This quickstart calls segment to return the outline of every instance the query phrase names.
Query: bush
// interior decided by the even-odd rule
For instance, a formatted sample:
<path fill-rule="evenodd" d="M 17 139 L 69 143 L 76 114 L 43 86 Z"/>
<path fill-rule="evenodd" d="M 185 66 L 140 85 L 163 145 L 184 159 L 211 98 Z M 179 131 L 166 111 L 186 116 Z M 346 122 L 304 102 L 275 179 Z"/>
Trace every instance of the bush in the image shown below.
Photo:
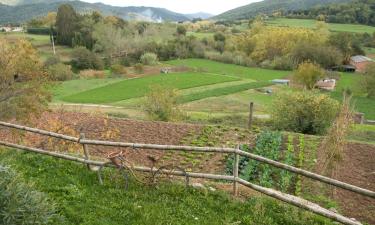
<path fill-rule="evenodd" d="M 52 56 L 48 58 L 47 59 L 44 63 L 45 67 L 49 68 L 47 67 L 57 64 L 61 62 L 60 58 L 57 56 Z"/>
<path fill-rule="evenodd" d="M 27 29 L 27 33 L 31 34 L 44 35 L 50 35 L 51 31 L 51 28 L 46 27 L 43 27 L 39 28 L 29 28 Z"/>
<path fill-rule="evenodd" d="M 146 53 L 142 55 L 140 60 L 142 64 L 147 65 L 156 65 L 158 62 L 158 58 L 156 54 L 154 53 Z"/>
<path fill-rule="evenodd" d="M 308 134 L 324 134 L 333 122 L 337 114 L 339 107 L 339 102 L 326 95 L 307 91 L 302 91 L 300 92 L 283 92 L 277 96 L 272 105 L 272 119 L 274 127 L 279 130 L 285 130 Z"/>
<path fill-rule="evenodd" d="M 55 212 L 55 206 L 49 202 L 49 200 L 45 194 L 37 191 L 33 190 L 33 186 L 24 182 L 14 171 L 7 167 L 0 165 L 0 224 L 5 225 L 13 225 L 17 224 L 28 225 L 33 225 L 37 224 L 41 225 L 46 224 L 50 224 L 60 218 Z"/>
<path fill-rule="evenodd" d="M 367 97 L 371 98 L 375 98 L 375 65 L 373 64 L 372 64 L 368 66 L 367 67 L 365 71 L 364 78 L 362 82 L 363 87 L 366 91 L 367 93 Z"/>
<path fill-rule="evenodd" d="M 314 88 L 318 80 L 322 79 L 325 75 L 325 73 L 323 69 L 318 65 L 314 63 L 306 62 L 304 62 L 298 66 L 298 69 L 294 72 L 293 76 L 293 80 L 299 84 L 303 85 L 304 87 L 305 88 L 310 90 Z"/>
<path fill-rule="evenodd" d="M 111 76 L 114 77 L 122 77 L 126 75 L 127 74 L 127 70 L 126 67 L 123 66 L 119 64 L 116 64 L 111 66 L 111 72 L 112 72 Z"/>
<path fill-rule="evenodd" d="M 88 69 L 103 70 L 104 68 L 104 63 L 102 59 L 97 55 L 84 47 L 78 47 L 73 50 L 72 56 L 73 58 L 71 62 L 72 66 L 73 66 L 77 69 L 82 70 Z"/>
<path fill-rule="evenodd" d="M 82 70 L 84 71 L 80 71 L 79 77 L 82 79 L 101 79 L 105 77 L 105 75 L 104 71 L 90 70 Z"/>
<path fill-rule="evenodd" d="M 144 65 L 140 63 L 138 63 L 134 65 L 134 70 L 137 71 L 135 72 L 140 74 L 144 72 Z"/>
<path fill-rule="evenodd" d="M 63 64 L 64 63 L 57 63 L 59 64 L 51 65 L 48 69 L 48 73 L 51 80 L 56 81 L 63 81 L 70 80 L 72 79 L 74 74 L 73 73 L 71 70 L 71 66 Z"/>
<path fill-rule="evenodd" d="M 156 86 L 151 87 L 149 92 L 146 95 L 146 99 L 143 107 L 147 115 L 151 120 L 166 121 L 176 121 L 180 119 L 182 114 L 180 110 L 178 109 L 178 105 L 177 101 L 178 97 L 176 90 L 158 85 L 154 85 Z"/>

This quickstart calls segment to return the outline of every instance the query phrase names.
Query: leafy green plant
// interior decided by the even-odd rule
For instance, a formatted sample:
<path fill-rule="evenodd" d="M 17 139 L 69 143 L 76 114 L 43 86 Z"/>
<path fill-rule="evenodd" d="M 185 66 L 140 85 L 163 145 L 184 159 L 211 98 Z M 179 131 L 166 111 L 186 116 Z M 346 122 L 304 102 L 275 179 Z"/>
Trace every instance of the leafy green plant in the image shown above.
<path fill-rule="evenodd" d="M 261 185 L 266 187 L 270 187 L 275 184 L 274 179 L 279 173 L 279 169 L 274 168 L 267 164 L 261 163 L 253 160 L 249 160 L 244 167 L 240 172 L 242 178 L 251 181 L 255 181 Z M 255 154 L 274 160 L 279 160 L 280 156 L 280 150 L 282 143 L 282 136 L 280 132 L 275 132 L 265 131 L 260 134 L 257 139 L 255 149 L 253 150 Z"/>
<path fill-rule="evenodd" d="M 305 140 L 304 135 L 301 134 L 299 137 L 299 145 L 298 160 L 297 164 L 299 168 L 303 168 L 303 167 L 305 160 Z M 302 176 L 300 175 L 297 176 L 296 187 L 295 194 L 298 196 L 300 196 L 302 191 Z"/>
<path fill-rule="evenodd" d="M 283 192 L 287 192 L 290 187 L 292 184 L 292 180 L 294 176 L 294 174 L 285 170 L 281 170 L 280 176 L 281 178 L 280 183 L 280 187 Z M 295 162 L 294 155 L 294 143 L 293 145 L 294 137 L 291 135 L 289 135 L 288 138 L 287 150 L 286 150 L 284 158 L 284 163 L 290 165 L 294 165 L 294 160 Z"/>

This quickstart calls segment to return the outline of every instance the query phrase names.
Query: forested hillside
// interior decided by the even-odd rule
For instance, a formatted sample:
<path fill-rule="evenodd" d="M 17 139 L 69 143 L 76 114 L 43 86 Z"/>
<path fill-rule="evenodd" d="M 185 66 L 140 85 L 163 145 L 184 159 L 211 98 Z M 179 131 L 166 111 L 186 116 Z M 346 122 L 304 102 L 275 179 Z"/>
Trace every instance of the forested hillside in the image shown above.
<path fill-rule="evenodd" d="M 87 13 L 95 11 L 99 11 L 104 15 L 113 15 L 119 17 L 123 19 L 129 19 L 149 21 L 185 21 L 190 19 L 187 16 L 167 10 L 162 8 L 144 7 L 119 7 L 111 6 L 100 3 L 95 3 L 93 4 L 80 1 L 72 1 L 68 3 L 75 7 L 75 10 L 81 13 Z M 56 12 L 59 6 L 63 2 L 43 2 L 45 3 L 12 6 L 6 5 L 0 5 L 0 24 L 9 23 L 25 22 L 33 18 L 42 16 L 47 15 L 48 12 Z"/>
<path fill-rule="evenodd" d="M 375 0 L 356 0 L 348 3 L 341 3 L 333 4 L 325 6 L 317 7 L 306 10 L 301 10 L 290 12 L 286 15 L 289 17 L 296 18 L 305 18 L 323 20 L 327 22 L 334 23 L 356 23 L 370 25 L 375 26 Z"/>
<path fill-rule="evenodd" d="M 268 14 L 272 14 L 273 12 L 282 10 L 283 11 L 295 10 L 306 9 L 320 5 L 324 5 L 332 3 L 344 2 L 348 2 L 350 0 L 264 0 L 264 1 L 253 3 L 248 5 L 233 9 L 217 16 L 213 19 L 222 20 L 227 20 L 246 19 L 251 18 L 261 13 Z"/>

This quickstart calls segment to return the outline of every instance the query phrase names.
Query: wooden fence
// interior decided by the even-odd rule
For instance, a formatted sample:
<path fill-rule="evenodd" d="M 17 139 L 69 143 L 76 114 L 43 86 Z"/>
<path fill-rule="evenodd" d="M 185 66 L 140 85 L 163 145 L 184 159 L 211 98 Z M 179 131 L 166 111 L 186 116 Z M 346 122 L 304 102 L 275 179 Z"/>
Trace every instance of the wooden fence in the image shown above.
<path fill-rule="evenodd" d="M 63 159 L 77 162 L 89 165 L 100 166 L 114 166 L 106 162 L 90 160 L 88 146 L 91 145 L 117 147 L 130 147 L 134 149 L 148 149 L 164 151 L 184 151 L 206 153 L 217 153 L 234 154 L 234 171 L 232 176 L 202 173 L 187 172 L 187 176 L 194 178 L 200 178 L 218 180 L 233 181 L 233 193 L 237 196 L 238 190 L 238 184 L 248 187 L 261 193 L 290 204 L 310 211 L 317 214 L 344 224 L 353 225 L 359 225 L 361 223 L 329 210 L 307 200 L 275 190 L 269 188 L 265 188 L 242 179 L 238 177 L 239 165 L 239 156 L 243 156 L 291 172 L 328 184 L 371 198 L 375 198 L 375 192 L 327 177 L 308 171 L 285 164 L 257 155 L 240 150 L 239 146 L 235 148 L 201 147 L 185 146 L 147 144 L 119 142 L 91 140 L 85 138 L 84 134 L 81 134 L 79 138 L 38 129 L 4 122 L 0 122 L 0 126 L 21 130 L 77 143 L 82 144 L 85 158 L 81 158 L 69 155 L 58 153 L 36 148 L 28 147 L 16 144 L 0 141 L 0 145 L 4 146 L 51 156 Z M 158 169 L 137 166 L 131 169 L 142 172 L 150 172 Z M 162 172 L 178 176 L 185 176 L 184 172 L 176 171 L 168 171 L 166 170 Z"/>

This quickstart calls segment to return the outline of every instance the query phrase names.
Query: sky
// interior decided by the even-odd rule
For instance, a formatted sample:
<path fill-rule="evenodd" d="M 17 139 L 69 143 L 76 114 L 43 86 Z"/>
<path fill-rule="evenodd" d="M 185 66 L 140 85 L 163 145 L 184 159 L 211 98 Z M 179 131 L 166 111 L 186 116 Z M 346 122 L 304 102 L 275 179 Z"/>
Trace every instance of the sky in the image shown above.
<path fill-rule="evenodd" d="M 84 1 L 93 3 L 96 2 L 103 2 L 101 3 L 117 6 L 148 6 L 164 8 L 180 13 L 189 14 L 187 13 L 205 12 L 210 13 L 216 15 L 234 8 L 256 2 L 261 0 L 84 0 Z"/>

